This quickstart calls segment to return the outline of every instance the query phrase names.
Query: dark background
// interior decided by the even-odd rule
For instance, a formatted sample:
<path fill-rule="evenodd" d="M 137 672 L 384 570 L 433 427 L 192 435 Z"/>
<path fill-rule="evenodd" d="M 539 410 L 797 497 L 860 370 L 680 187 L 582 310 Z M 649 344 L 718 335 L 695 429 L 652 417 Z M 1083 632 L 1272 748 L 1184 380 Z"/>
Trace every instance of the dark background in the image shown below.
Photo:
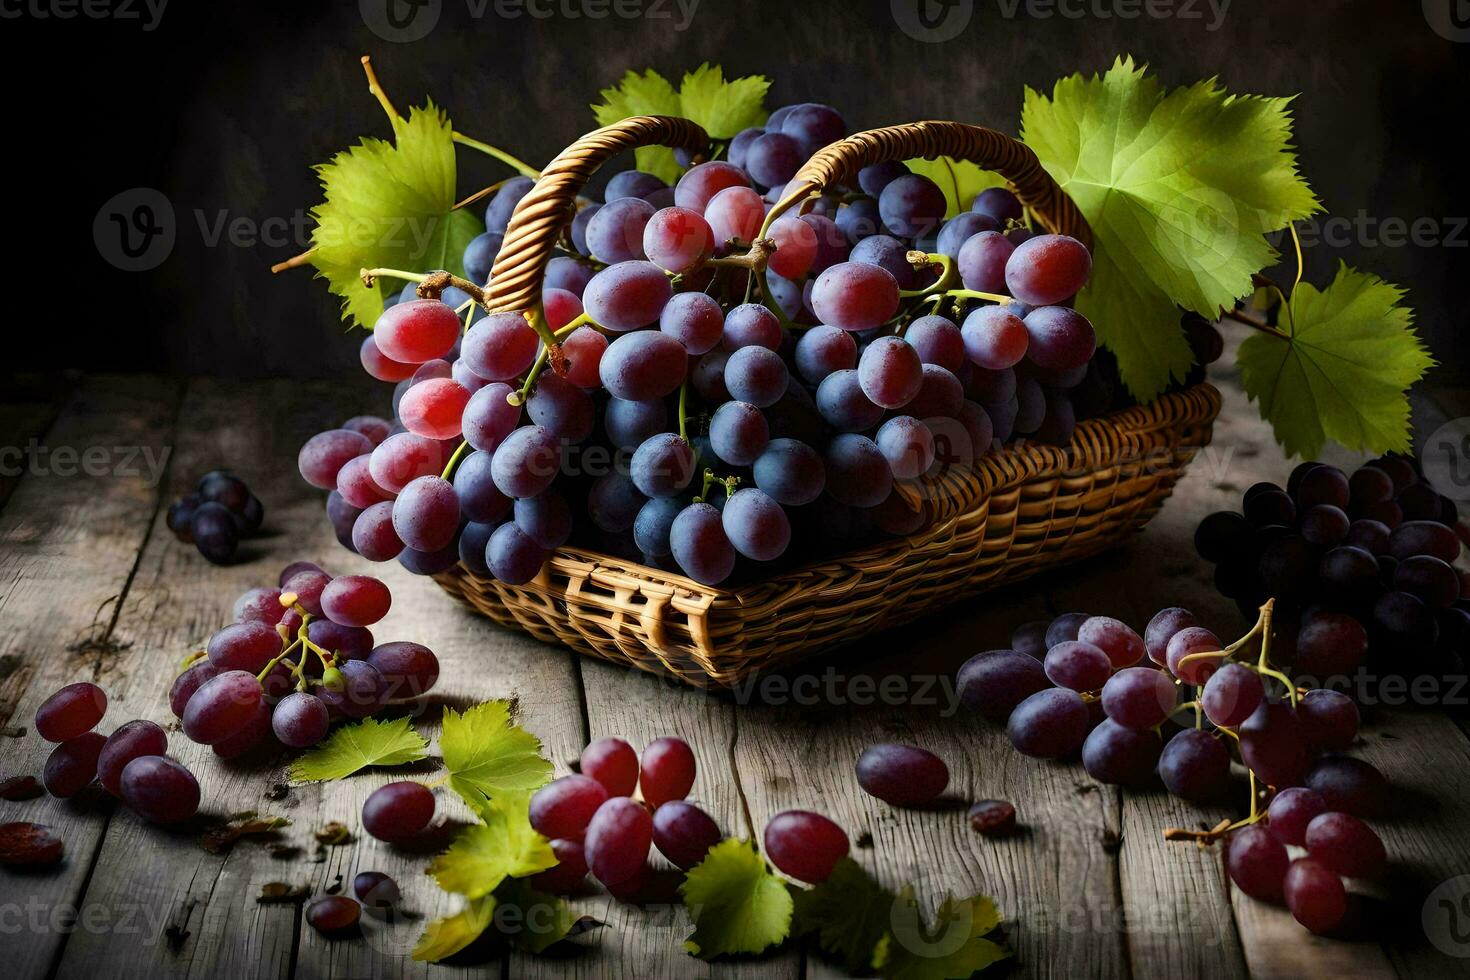
<path fill-rule="evenodd" d="M 12 324 L 10 366 L 23 369 L 56 367 L 248 376 L 355 372 L 357 342 L 343 335 L 335 299 L 304 269 L 272 277 L 268 266 L 300 250 L 296 242 L 208 245 L 199 221 L 290 219 L 320 200 L 311 167 L 365 135 L 388 136 L 385 118 L 367 91 L 357 58 L 368 52 L 400 109 L 433 95 L 461 129 L 539 165 L 595 123 L 587 106 L 628 68 L 654 67 L 672 79 L 707 59 L 735 74 L 764 73 L 775 80 L 767 107 L 809 99 L 839 106 L 853 130 L 920 118 L 952 118 L 1017 131 L 1023 86 L 1045 87 L 1070 71 L 1104 71 L 1118 52 L 1148 61 L 1171 87 L 1217 73 L 1232 92 L 1293 94 L 1302 169 L 1332 215 L 1359 222 L 1343 248 L 1316 245 L 1308 251 L 1308 277 L 1325 283 L 1340 257 L 1408 287 L 1423 333 L 1442 365 L 1432 377 L 1440 384 L 1466 381 L 1470 350 L 1463 329 L 1470 300 L 1470 247 L 1461 142 L 1470 107 L 1470 47 L 1437 34 L 1417 0 L 1366 2 L 1232 0 L 1219 24 L 1206 0 L 1176 0 L 1191 16 L 1119 18 L 1096 13 L 1131 9 L 1139 0 L 1063 0 L 1074 16 L 1036 17 L 1007 0 L 974 0 L 966 29 L 942 44 L 917 40 L 898 28 L 889 0 L 701 0 L 686 31 L 673 0 L 657 0 L 661 17 L 505 17 L 476 0 L 442 0 L 437 26 L 423 40 L 395 44 L 369 30 L 357 0 L 332 3 L 172 0 L 151 32 L 138 19 L 54 16 L 63 0 L 0 0 L 0 71 L 10 111 L 10 278 L 39 300 L 32 324 Z M 166 261 L 150 272 L 122 272 L 103 261 L 93 241 L 93 218 L 112 195 L 135 186 L 161 189 L 177 213 L 178 242 Z M 1381 221 L 1432 219 L 1438 245 L 1377 242 Z M 506 169 L 471 151 L 461 150 L 459 184 L 464 194 L 506 175 Z M 587 9 L 580 0 L 541 0 L 553 11 Z M 140 0 L 114 0 L 137 16 Z"/>

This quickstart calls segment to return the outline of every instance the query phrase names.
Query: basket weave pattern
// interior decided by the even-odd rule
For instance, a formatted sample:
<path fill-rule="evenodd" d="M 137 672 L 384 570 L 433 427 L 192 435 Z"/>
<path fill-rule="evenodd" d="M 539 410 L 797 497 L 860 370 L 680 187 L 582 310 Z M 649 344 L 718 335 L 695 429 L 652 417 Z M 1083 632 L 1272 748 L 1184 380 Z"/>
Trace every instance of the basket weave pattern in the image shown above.
<path fill-rule="evenodd" d="M 1080 423 L 1069 446 L 1015 445 L 900 489 L 911 505 L 924 511 L 927 522 L 917 533 L 788 570 L 741 587 L 708 587 L 677 574 L 576 548 L 560 548 L 533 581 L 517 587 L 480 577 L 460 565 L 436 577 L 441 587 L 498 623 L 594 656 L 701 685 L 735 686 L 747 678 L 914 619 L 951 602 L 1107 550 L 1143 526 L 1159 510 L 1188 463 L 1208 443 L 1221 400 L 1214 387 L 1203 384 L 1112 415 Z M 780 213 L 839 183 L 849 183 L 859 168 L 878 161 L 943 155 L 967 159 L 1004 176 L 1041 226 L 1091 242 L 1087 222 L 1023 144 L 991 130 L 956 123 L 924 122 L 861 133 L 826 148 L 806 163 L 773 211 Z M 697 149 L 705 135 L 689 120 L 638 116 L 590 134 L 563 151 L 517 208 L 492 271 L 490 309 L 528 311 L 535 306 L 546 261 L 575 208 L 574 197 L 597 166 L 618 151 L 654 143 Z"/>

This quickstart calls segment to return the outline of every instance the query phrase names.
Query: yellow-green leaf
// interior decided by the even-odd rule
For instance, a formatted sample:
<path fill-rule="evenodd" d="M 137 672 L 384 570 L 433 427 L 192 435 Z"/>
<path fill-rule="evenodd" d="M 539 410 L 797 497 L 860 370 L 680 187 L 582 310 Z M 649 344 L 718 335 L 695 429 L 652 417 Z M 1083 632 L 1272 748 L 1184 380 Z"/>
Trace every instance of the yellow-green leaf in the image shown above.
<path fill-rule="evenodd" d="M 317 781 L 339 779 L 370 766 L 395 766 L 426 758 L 427 741 L 410 726 L 408 717 L 384 721 L 370 718 L 339 728 L 328 738 L 298 758 L 290 767 L 289 775 L 295 781 Z"/>
<path fill-rule="evenodd" d="M 766 118 L 762 103 L 771 81 L 763 76 L 747 76 L 726 80 L 721 67 L 706 64 L 684 75 L 677 92 L 669 81 L 652 69 L 640 73 L 628 71 L 618 85 L 600 91 L 602 102 L 591 107 L 599 125 L 606 126 L 631 116 L 647 114 L 681 116 L 699 123 L 712 139 L 729 139 L 745 128 L 759 125 Z M 637 168 L 673 183 L 682 172 L 671 149 L 664 147 L 641 147 L 635 153 Z"/>
<path fill-rule="evenodd" d="M 1089 221 L 1095 237 L 1093 276 L 1077 300 L 1077 308 L 1091 319 L 1102 341 L 1117 355 L 1123 380 L 1134 396 L 1146 401 L 1188 373 L 1192 358 L 1180 326 L 1176 304 L 1210 317 L 1251 291 L 1251 276 L 1277 257 L 1264 235 L 1318 211 L 1319 203 L 1299 173 L 1291 144 L 1290 99 L 1230 95 L 1213 79 L 1169 91 L 1130 58 L 1119 58 L 1103 77 L 1074 75 L 1057 82 L 1050 97 L 1027 88 L 1023 113 L 1023 138 Z"/>
<path fill-rule="evenodd" d="M 524 794 L 505 794 L 483 805 L 480 812 L 483 822 L 465 828 L 459 833 L 450 847 L 430 864 L 428 871 L 443 889 L 477 899 L 493 891 L 507 878 L 528 876 L 556 866 L 557 860 L 548 840 L 530 827 L 528 816 L 528 797 Z"/>
<path fill-rule="evenodd" d="M 412 959 L 416 961 L 437 962 L 462 950 L 475 941 L 491 924 L 496 906 L 495 896 L 487 896 L 469 901 L 460 912 L 428 923 L 412 951 Z"/>
<path fill-rule="evenodd" d="M 501 793 L 530 793 L 550 780 L 551 763 L 542 757 L 540 740 L 511 721 L 509 701 L 496 700 L 476 705 L 461 713 L 446 707 L 439 743 L 451 786 L 482 818 L 489 799 Z"/>
<path fill-rule="evenodd" d="M 969 208 L 978 194 L 989 187 L 1006 186 L 1006 180 L 998 174 L 982 169 L 972 162 L 948 157 L 939 157 L 935 159 L 911 159 L 904 162 L 912 172 L 928 177 L 938 185 L 944 193 L 947 204 L 946 217 L 953 217 Z"/>
<path fill-rule="evenodd" d="M 784 941 L 790 932 L 794 901 L 782 880 L 776 876 L 750 842 L 731 838 L 714 846 L 699 865 L 690 870 L 680 890 L 695 929 L 684 945 L 689 952 L 703 959 L 732 954 L 755 954 Z"/>
<path fill-rule="evenodd" d="M 939 908 L 932 925 L 924 922 L 911 887 L 901 893 L 890 932 L 879 941 L 872 964 L 881 976 L 893 980 L 965 980 L 977 972 L 1011 955 L 1007 948 L 984 937 L 999 925 L 1000 917 L 993 902 L 984 895 L 962 900 L 947 896 Z"/>
<path fill-rule="evenodd" d="M 1241 344 L 1238 355 L 1243 385 L 1289 456 L 1315 457 L 1328 438 L 1352 450 L 1376 453 L 1411 451 L 1410 414 L 1406 390 L 1435 363 L 1412 328 L 1413 312 L 1400 304 L 1405 290 L 1341 263 L 1335 278 L 1323 291 L 1304 281 L 1295 288 L 1288 308 L 1282 311 L 1277 324 L 1287 337 L 1254 333 Z"/>
<path fill-rule="evenodd" d="M 403 282 L 383 281 L 371 288 L 360 282 L 362 268 L 387 267 L 423 272 L 441 269 L 463 275 L 462 253 L 471 239 L 484 230 L 479 217 L 470 210 L 455 210 L 456 161 L 450 120 L 431 103 L 411 110 L 407 119 L 393 119 L 394 142 L 368 138 L 316 168 L 326 198 L 310 212 L 316 223 L 312 233 L 311 263 L 329 283 L 330 292 L 343 298 L 343 320 L 370 328 L 376 323 L 386 293 L 403 287 Z"/>

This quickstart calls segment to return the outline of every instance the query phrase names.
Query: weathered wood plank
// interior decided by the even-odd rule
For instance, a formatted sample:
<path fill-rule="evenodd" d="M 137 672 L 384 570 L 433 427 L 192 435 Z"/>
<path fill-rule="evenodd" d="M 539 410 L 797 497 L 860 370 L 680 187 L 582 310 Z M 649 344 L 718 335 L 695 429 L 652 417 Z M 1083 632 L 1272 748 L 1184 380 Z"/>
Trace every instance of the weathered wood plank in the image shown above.
<path fill-rule="evenodd" d="M 745 836 L 751 834 L 740 792 L 745 779 L 731 750 L 735 740 L 735 707 L 723 696 L 691 689 L 666 679 L 579 657 L 578 664 L 585 693 L 589 740 L 611 736 L 624 738 L 640 751 L 651 739 L 670 734 L 685 739 L 696 753 L 697 777 L 689 798 L 707 810 L 727 834 Z M 673 888 L 678 881 L 670 875 L 671 867 L 654 849 L 654 866 L 660 873 L 648 893 L 653 899 L 641 907 L 620 903 L 598 888 L 595 895 L 574 902 L 579 909 L 608 924 L 578 942 L 590 948 L 584 954 L 559 961 L 511 956 L 511 975 L 519 977 L 566 976 L 795 977 L 800 974 L 800 957 L 791 952 L 742 963 L 706 964 L 686 954 L 682 945 L 693 928 Z M 559 759 L 558 775 L 568 770 Z"/>
<path fill-rule="evenodd" d="M 101 677 L 121 651 L 112 628 L 117 603 L 123 600 L 160 497 L 154 473 L 134 451 L 148 448 L 152 462 L 166 461 L 179 404 L 179 385 L 158 379 L 98 377 L 78 388 L 44 441 L 48 453 L 36 456 L 34 468 L 18 481 L 0 519 L 0 666 L 0 722 L 25 736 L 0 738 L 4 775 L 39 776 L 51 746 L 29 730 L 35 708 L 63 684 Z M 6 895 L 26 917 L 23 928 L 0 930 L 0 956 L 17 977 L 44 975 L 69 935 L 105 818 L 92 796 L 67 802 L 43 797 L 22 803 L 0 803 L 0 820 L 22 819 L 53 825 L 65 842 L 67 858 L 58 871 L 26 877 L 0 871 Z M 85 907 L 82 927 L 122 931 L 125 925 Z M 70 472 L 89 451 L 106 462 Z M 103 726 L 116 722 L 120 708 L 112 706 Z"/>
<path fill-rule="evenodd" d="M 1015 625 L 1048 615 L 1034 589 L 1024 584 L 864 642 L 783 675 L 797 687 L 815 684 L 817 698 L 793 698 L 782 686 L 756 687 L 756 699 L 739 710 L 737 756 L 757 832 L 779 811 L 798 807 L 825 813 L 846 829 L 854 842 L 853 856 L 891 890 L 911 884 L 930 912 L 946 893 L 991 895 L 1008 921 L 1020 969 L 1027 975 L 1104 977 L 1127 975 L 1122 938 L 1110 921 L 1116 903 L 1116 797 L 1067 766 L 1038 763 L 1015 754 L 1002 730 L 966 714 L 954 704 L 952 681 L 956 668 L 968 655 L 1004 644 Z M 927 810 L 899 810 L 864 794 L 857 785 L 852 766 L 871 743 L 903 741 L 929 748 L 946 760 L 952 777 L 946 805 Z M 1005 798 L 1015 803 L 1024 831 L 1014 838 L 991 840 L 972 832 L 965 817 L 967 803 L 982 798 Z"/>

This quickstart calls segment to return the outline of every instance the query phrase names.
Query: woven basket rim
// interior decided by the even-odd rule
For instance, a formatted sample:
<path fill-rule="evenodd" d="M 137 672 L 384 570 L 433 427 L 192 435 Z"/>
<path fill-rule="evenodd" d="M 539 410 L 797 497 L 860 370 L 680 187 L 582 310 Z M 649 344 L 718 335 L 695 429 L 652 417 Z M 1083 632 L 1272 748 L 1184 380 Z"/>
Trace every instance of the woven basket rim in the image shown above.
<path fill-rule="evenodd" d="M 1060 478 L 1078 470 L 1115 464 L 1121 454 L 1116 450 L 1095 451 L 1107 441 L 1100 438 L 1107 431 L 1123 435 L 1151 428 L 1176 427 L 1183 423 L 1213 418 L 1219 411 L 1222 396 L 1213 385 L 1203 382 L 1190 388 L 1161 395 L 1150 403 L 1134 406 L 1078 423 L 1071 443 L 1064 447 L 1030 443 L 1008 444 L 977 459 L 971 469 L 982 476 L 978 499 L 1004 492 L 1036 478 Z M 698 611 L 758 605 L 782 590 L 798 587 L 804 578 L 821 575 L 826 570 L 870 563 L 907 548 L 908 536 L 889 536 L 857 549 L 823 557 L 781 570 L 778 574 L 729 587 L 704 585 L 683 575 L 591 549 L 564 546 L 555 550 L 547 563 L 566 575 L 591 579 L 609 587 L 664 595 L 672 603 Z M 544 569 L 536 579 L 517 587 L 553 598 L 561 596 L 558 590 L 547 587 L 548 576 Z M 477 576 L 459 563 L 436 577 Z"/>

